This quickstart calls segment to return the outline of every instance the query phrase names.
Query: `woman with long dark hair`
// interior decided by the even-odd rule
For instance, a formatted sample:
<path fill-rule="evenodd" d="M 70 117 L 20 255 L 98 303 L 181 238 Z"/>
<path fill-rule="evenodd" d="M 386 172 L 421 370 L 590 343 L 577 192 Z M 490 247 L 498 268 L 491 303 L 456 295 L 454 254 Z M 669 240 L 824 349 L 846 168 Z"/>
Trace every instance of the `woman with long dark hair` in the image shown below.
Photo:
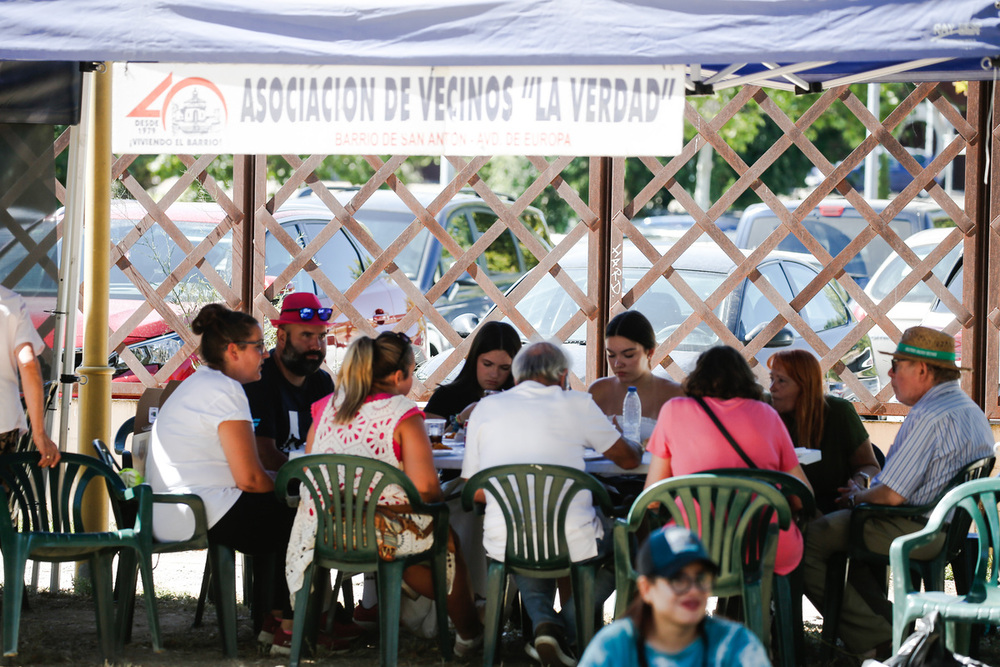
<path fill-rule="evenodd" d="M 587 646 L 578 667 L 602 667 L 609 665 L 624 667 L 646 667 L 657 665 L 720 667 L 732 665 L 743 667 L 770 667 L 766 652 L 758 638 L 743 625 L 718 617 L 707 617 L 706 608 L 717 570 L 697 536 L 682 527 L 668 526 L 653 532 L 638 553 L 636 563 L 638 594 L 630 606 L 626 617 L 601 630 Z"/>
<path fill-rule="evenodd" d="M 719 468 L 750 467 L 781 471 L 799 478 L 808 486 L 808 481 L 798 461 L 788 432 L 778 413 L 769 405 L 760 401 L 763 392 L 747 362 L 737 350 L 727 346 L 717 346 L 702 352 L 684 384 L 686 396 L 674 399 L 663 405 L 648 447 L 652 456 L 646 480 L 647 487 L 662 479 Z M 791 572 L 801 560 L 803 549 L 802 535 L 797 526 L 793 524 L 779 534 L 775 572 L 782 575 Z M 712 418 L 712 413 L 736 444 L 735 446 Z"/>
<path fill-rule="evenodd" d="M 306 452 L 355 455 L 380 460 L 402 470 L 412 482 L 424 501 L 440 501 L 443 496 L 434 464 L 430 441 L 425 431 L 423 415 L 407 394 L 412 387 L 415 358 L 408 338 L 403 334 L 386 332 L 374 339 L 362 336 L 349 345 L 338 375 L 336 393 L 314 404 L 312 426 L 307 437 Z M 455 652 L 460 658 L 482 645 L 482 626 L 478 619 L 463 558 L 453 532 L 449 544 L 448 572 L 449 592 L 447 602 L 448 612 L 457 630 Z M 312 558 L 317 520 L 311 501 L 305 500 L 299 505 L 288 549 L 286 573 L 290 590 L 297 591 L 302 587 L 304 571 Z M 425 551 L 433 540 L 430 516 L 410 513 L 401 508 L 396 514 L 406 529 L 391 537 L 392 546 L 399 555 Z M 417 593 L 433 600 L 434 594 L 430 569 L 424 565 L 413 565 L 404 570 L 404 583 Z M 383 493 L 379 504 L 394 507 L 407 505 L 408 500 L 399 487 L 389 486 Z"/>
<path fill-rule="evenodd" d="M 503 391 L 513 386 L 513 377 L 510 370 L 513 359 L 522 346 L 520 336 L 511 325 L 503 322 L 491 321 L 482 325 L 474 337 L 463 367 L 454 381 L 440 386 L 435 390 L 427 404 L 425 411 L 427 418 L 455 419 L 461 425 L 465 424 L 475 404 L 484 396 L 486 391 Z"/>
<path fill-rule="evenodd" d="M 785 350 L 774 353 L 768 360 L 771 381 L 770 388 L 772 403 L 784 422 L 795 446 L 821 450 L 821 461 L 804 466 L 804 471 L 813 487 L 818 510 L 824 514 L 840 509 L 836 502 L 841 496 L 838 488 L 847 486 L 850 478 L 863 488 L 881 471 L 869 437 L 857 412 L 848 400 L 824 394 L 821 366 L 813 354 L 805 350 Z"/>

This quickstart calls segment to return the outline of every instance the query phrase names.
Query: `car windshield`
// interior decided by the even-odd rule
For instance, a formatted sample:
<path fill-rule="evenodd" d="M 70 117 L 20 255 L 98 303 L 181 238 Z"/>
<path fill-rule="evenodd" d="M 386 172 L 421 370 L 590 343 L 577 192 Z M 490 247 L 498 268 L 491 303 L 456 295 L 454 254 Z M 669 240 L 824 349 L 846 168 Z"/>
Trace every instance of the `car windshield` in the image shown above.
<path fill-rule="evenodd" d="M 551 274 L 546 274 L 532 290 L 517 305 L 518 310 L 542 338 L 552 338 L 580 310 L 579 306 Z M 660 277 L 632 308 L 641 312 L 651 321 L 658 342 L 664 340 L 693 313 L 693 309 L 670 282 Z M 720 273 L 684 270 L 676 272 L 702 301 L 706 299 L 722 284 L 726 276 Z M 718 342 L 718 337 L 705 323 L 700 323 L 677 349 L 699 351 Z M 639 268 L 626 268 L 623 272 L 624 289 L 629 289 L 644 276 L 647 270 Z M 585 292 L 587 273 L 585 268 L 566 269 L 566 274 Z M 585 323 L 565 340 L 569 343 L 586 344 L 586 326 Z M 714 311 L 718 317 L 723 310 L 724 300 Z M 516 327 L 515 322 L 504 320 Z M 528 332 L 522 333 L 528 339 Z"/>
<path fill-rule="evenodd" d="M 410 213 L 395 212 L 365 209 L 363 207 L 354 214 L 355 219 L 367 228 L 378 245 L 384 249 L 393 243 L 399 235 L 403 233 L 416 217 Z M 429 232 L 426 228 L 422 228 L 410 242 L 395 258 L 395 262 L 410 280 L 417 280 L 421 260 Z"/>
<path fill-rule="evenodd" d="M 180 248 L 160 225 L 152 225 L 131 247 L 125 254 L 131 265 L 124 270 L 117 265 L 111 267 L 109 296 L 113 299 L 141 299 L 145 298 L 126 273 L 133 271 L 150 283 L 154 289 L 160 286 L 174 268 L 187 258 L 186 252 Z M 168 302 L 178 303 L 216 300 L 218 296 L 199 268 L 194 265 L 166 296 Z M 232 232 L 230 231 L 214 243 L 205 256 L 204 263 L 211 265 L 227 283 L 231 281 Z M 192 245 L 197 246 L 215 227 L 212 223 L 173 221 L 177 228 Z M 117 219 L 112 221 L 111 233 L 113 242 L 117 244 L 136 228 L 133 221 Z"/>
<path fill-rule="evenodd" d="M 870 294 L 874 300 L 879 301 L 889 295 L 903 279 L 907 277 L 913 269 L 900 255 L 893 255 L 880 272 L 873 280 L 870 286 Z M 937 297 L 924 281 L 920 281 L 898 302 L 932 304 Z M 962 251 L 963 245 L 958 243 L 931 271 L 935 277 L 944 282 Z M 912 249 L 919 259 L 923 260 L 939 244 L 917 245 Z"/>
<path fill-rule="evenodd" d="M 864 218 L 849 216 L 838 217 L 806 218 L 802 223 L 805 228 L 832 256 L 836 256 L 855 238 L 868 228 L 868 223 Z M 888 256 L 893 251 L 884 238 L 876 236 L 863 247 L 858 255 L 851 259 L 845 267 L 848 273 L 862 286 Z M 762 216 L 755 219 L 747 241 L 747 247 L 754 248 L 761 244 L 781 224 L 776 216 Z M 801 241 L 790 232 L 775 249 L 792 252 L 805 253 L 809 252 Z M 909 220 L 904 218 L 895 218 L 888 224 L 897 234 L 904 238 L 917 231 Z"/>

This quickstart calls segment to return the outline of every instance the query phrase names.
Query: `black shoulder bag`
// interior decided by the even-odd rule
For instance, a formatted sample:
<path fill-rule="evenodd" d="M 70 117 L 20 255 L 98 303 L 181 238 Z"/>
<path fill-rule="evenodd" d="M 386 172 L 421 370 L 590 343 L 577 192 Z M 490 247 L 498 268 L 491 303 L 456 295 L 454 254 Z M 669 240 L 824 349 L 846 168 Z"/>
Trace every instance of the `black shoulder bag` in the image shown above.
<path fill-rule="evenodd" d="M 738 444 L 707 404 L 702 397 L 695 396 L 694 399 L 704 410 L 719 430 L 744 461 L 750 469 L 760 469 Z"/>

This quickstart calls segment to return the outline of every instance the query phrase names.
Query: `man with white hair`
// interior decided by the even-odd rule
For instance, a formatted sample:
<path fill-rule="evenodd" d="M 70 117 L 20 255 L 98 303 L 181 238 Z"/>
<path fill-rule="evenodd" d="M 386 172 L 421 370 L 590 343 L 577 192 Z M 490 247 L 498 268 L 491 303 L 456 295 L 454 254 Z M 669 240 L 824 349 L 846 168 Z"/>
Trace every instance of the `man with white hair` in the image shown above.
<path fill-rule="evenodd" d="M 637 467 L 642 459 L 641 445 L 624 440 L 588 393 L 567 390 L 568 361 L 560 346 L 547 342 L 536 342 L 522 348 L 513 361 L 512 370 L 516 384 L 513 388 L 481 400 L 469 419 L 462 476 L 467 479 L 482 469 L 509 464 L 555 464 L 585 470 L 585 448 L 593 448 L 624 469 Z M 516 581 L 534 628 L 535 642 L 525 647 L 529 654 L 544 665 L 571 667 L 577 663 L 565 638 L 574 634 L 573 605 L 564 600 L 563 609 L 569 616 L 562 618 L 553 609 L 556 580 L 518 577 Z M 605 537 L 611 537 L 603 519 L 595 510 L 589 493 L 581 493 L 572 502 L 567 518 L 567 541 L 573 561 L 593 558 L 605 549 Z M 491 559 L 504 560 L 507 528 L 500 510 L 489 498 L 484 519 L 484 548 Z M 604 599 L 598 590 L 598 600 Z"/>

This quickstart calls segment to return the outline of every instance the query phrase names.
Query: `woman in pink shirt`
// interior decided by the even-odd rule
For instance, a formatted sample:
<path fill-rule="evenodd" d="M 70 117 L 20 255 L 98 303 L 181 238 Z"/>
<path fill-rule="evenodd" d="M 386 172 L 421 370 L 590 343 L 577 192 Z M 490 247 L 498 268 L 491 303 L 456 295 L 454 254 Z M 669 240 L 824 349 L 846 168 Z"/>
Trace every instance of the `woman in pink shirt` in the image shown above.
<path fill-rule="evenodd" d="M 791 439 L 781 418 L 772 407 L 760 401 L 762 390 L 746 361 L 739 352 L 729 346 L 716 346 L 701 354 L 694 369 L 684 383 L 686 397 L 674 398 L 663 405 L 648 446 L 652 455 L 645 487 L 666 478 L 719 468 L 750 467 L 716 425 L 697 399 L 702 399 L 757 468 L 782 471 L 801 479 L 808 487 L 809 483 L 797 459 Z M 801 559 L 803 547 L 802 536 L 797 527 L 793 524 L 780 533 L 775 568 L 776 574 L 787 574 L 795 568 Z"/>

